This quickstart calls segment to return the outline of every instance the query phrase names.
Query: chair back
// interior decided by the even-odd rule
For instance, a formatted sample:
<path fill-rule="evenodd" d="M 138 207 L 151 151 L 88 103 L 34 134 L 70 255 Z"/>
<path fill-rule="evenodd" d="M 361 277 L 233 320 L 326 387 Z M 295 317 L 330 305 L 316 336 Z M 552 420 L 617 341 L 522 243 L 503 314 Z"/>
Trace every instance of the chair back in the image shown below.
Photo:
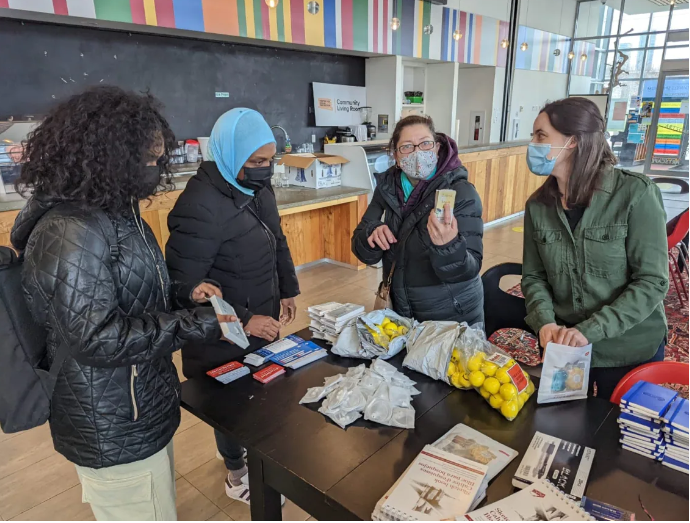
<path fill-rule="evenodd" d="M 688 234 L 690 227 L 690 223 L 689 210 L 685 210 L 683 213 L 669 223 L 673 225 L 672 229 L 668 235 L 668 248 L 671 249 L 680 243 Z"/>
<path fill-rule="evenodd" d="M 526 308 L 524 298 L 508 294 L 500 288 L 500 282 L 503 277 L 509 275 L 522 275 L 522 265 L 518 263 L 503 263 L 487 270 L 482 277 L 484 292 L 484 312 L 486 336 L 488 338 L 497 331 L 501 329 L 511 328 L 520 329 L 534 334 L 532 330 L 525 322 Z"/>
<path fill-rule="evenodd" d="M 615 404 L 619 404 L 622 397 L 634 384 L 640 381 L 645 381 L 658 385 L 666 383 L 685 385 L 689 384 L 689 367 L 688 363 L 672 361 L 661 361 L 648 363 L 635 368 L 626 374 L 619 382 L 612 394 L 610 401 Z"/>

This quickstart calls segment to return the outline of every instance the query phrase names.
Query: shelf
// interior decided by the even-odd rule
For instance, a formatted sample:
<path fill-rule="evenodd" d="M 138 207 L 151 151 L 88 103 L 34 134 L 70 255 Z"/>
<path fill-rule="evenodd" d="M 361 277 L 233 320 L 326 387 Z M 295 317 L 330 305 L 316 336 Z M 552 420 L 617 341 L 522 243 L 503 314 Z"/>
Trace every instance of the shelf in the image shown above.
<path fill-rule="evenodd" d="M 424 103 L 420 104 L 418 103 L 414 103 L 416 104 L 402 104 L 402 107 L 405 108 L 424 108 L 425 106 L 425 104 Z"/>

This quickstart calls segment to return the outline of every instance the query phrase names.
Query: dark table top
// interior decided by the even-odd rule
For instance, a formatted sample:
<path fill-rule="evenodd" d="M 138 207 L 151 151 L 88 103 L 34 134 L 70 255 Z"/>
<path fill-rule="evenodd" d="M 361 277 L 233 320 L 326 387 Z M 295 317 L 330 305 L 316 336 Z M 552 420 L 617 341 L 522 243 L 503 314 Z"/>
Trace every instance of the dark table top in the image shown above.
<path fill-rule="evenodd" d="M 620 448 L 618 441 L 617 408 L 607 401 L 591 398 L 585 401 L 546 405 L 537 405 L 535 396 L 512 423 L 488 406 L 476 391 L 461 391 L 407 369 L 403 371 L 414 380 L 422 394 L 414 398 L 416 429 L 404 430 L 360 420 L 343 430 L 317 411 L 320 403 L 301 405 L 297 404 L 308 388 L 323 385 L 323 379 L 360 364 L 364 361 L 330 355 L 325 358 L 295 371 L 288 370 L 286 374 L 265 385 L 247 376 L 225 386 L 210 378 L 189 380 L 182 384 L 182 405 L 211 425 L 234 437 L 242 444 L 259 452 L 361 519 L 370 519 L 375 504 L 402 473 L 426 444 L 432 443 L 458 423 L 463 423 L 518 451 L 519 455 L 492 481 L 487 492 L 487 502 L 494 502 L 513 493 L 512 477 L 536 430 L 595 448 L 597 452 L 586 491 L 587 495 L 632 511 L 643 517 L 638 496 L 655 519 L 688 519 L 688 476 Z M 401 369 L 403 354 L 389 361 Z M 298 335 L 308 339 L 309 331 L 301 331 Z"/>

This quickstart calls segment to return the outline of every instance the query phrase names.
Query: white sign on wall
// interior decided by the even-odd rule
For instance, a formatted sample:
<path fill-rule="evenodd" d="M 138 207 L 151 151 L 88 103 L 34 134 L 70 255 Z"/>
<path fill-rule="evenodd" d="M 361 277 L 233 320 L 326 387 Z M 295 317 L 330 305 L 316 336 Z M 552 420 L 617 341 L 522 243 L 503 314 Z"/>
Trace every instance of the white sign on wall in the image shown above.
<path fill-rule="evenodd" d="M 316 126 L 348 126 L 361 124 L 363 115 L 358 110 L 366 105 L 366 88 L 343 85 L 319 83 L 313 82 L 315 117 Z"/>

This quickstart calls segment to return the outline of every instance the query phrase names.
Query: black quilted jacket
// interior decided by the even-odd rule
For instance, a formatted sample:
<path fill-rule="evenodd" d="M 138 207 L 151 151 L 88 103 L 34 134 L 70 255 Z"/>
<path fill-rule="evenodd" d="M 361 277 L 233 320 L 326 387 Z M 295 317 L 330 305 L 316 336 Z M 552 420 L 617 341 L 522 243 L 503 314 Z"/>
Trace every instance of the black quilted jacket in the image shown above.
<path fill-rule="evenodd" d="M 170 236 L 166 246 L 166 259 L 171 276 L 177 281 L 195 281 L 210 279 L 221 284 L 223 298 L 232 305 L 245 326 L 253 315 L 271 316 L 278 320 L 280 311 L 280 299 L 296 297 L 299 293 L 299 287 L 291 254 L 282 228 L 274 193 L 270 187 L 263 188 L 253 197 L 244 194 L 226 182 L 214 162 L 203 162 L 196 175 L 190 180 L 168 217 Z M 184 376 L 194 377 L 267 344 L 265 340 L 250 335 L 250 346 L 246 351 L 223 342 L 206 344 L 203 348 L 190 343 L 182 351 Z"/>
<path fill-rule="evenodd" d="M 467 170 L 451 157 L 457 155 L 454 142 L 444 137 L 445 143 L 439 154 L 439 172 L 430 181 L 411 208 L 403 212 L 398 193 L 400 189 L 400 169 L 394 166 L 378 177 L 378 184 L 370 204 L 352 237 L 352 252 L 364 263 L 371 265 L 383 260 L 383 272 L 386 278 L 397 255 L 397 261 L 391 288 L 391 297 L 395 311 L 406 317 L 413 317 L 419 321 L 467 321 L 470 325 L 483 321 L 483 286 L 479 275 L 483 256 L 482 238 L 483 234 L 482 207 L 478 193 L 468 179 Z M 427 227 L 429 214 L 435 205 L 435 194 L 438 189 L 452 189 L 456 191 L 454 214 L 458 223 L 459 235 L 446 245 L 436 246 L 431 241 Z M 399 243 L 390 250 L 384 251 L 377 247 L 371 248 L 367 241 L 374 229 L 385 223 L 398 240 L 407 237 L 402 252 L 398 253 Z"/>
<path fill-rule="evenodd" d="M 12 244 L 25 255 L 23 285 L 34 320 L 48 328 L 48 361 L 54 358 L 59 334 L 73 348 L 59 373 L 51 405 L 50 426 L 55 449 L 77 465 L 100 468 L 142 460 L 161 450 L 169 443 L 180 422 L 179 382 L 171 354 L 186 341 L 216 340 L 222 335 L 212 308 L 201 308 L 171 312 L 171 295 L 189 299 L 191 288 L 171 287 L 162 254 L 151 231 L 143 221 L 144 240 L 132 214 L 112 220 L 116 232 L 119 251 L 116 263 L 121 285 L 114 284 L 110 250 L 106 235 L 94 215 L 68 204 L 58 205 L 33 197 L 19 214 L 12 232 Z"/>

